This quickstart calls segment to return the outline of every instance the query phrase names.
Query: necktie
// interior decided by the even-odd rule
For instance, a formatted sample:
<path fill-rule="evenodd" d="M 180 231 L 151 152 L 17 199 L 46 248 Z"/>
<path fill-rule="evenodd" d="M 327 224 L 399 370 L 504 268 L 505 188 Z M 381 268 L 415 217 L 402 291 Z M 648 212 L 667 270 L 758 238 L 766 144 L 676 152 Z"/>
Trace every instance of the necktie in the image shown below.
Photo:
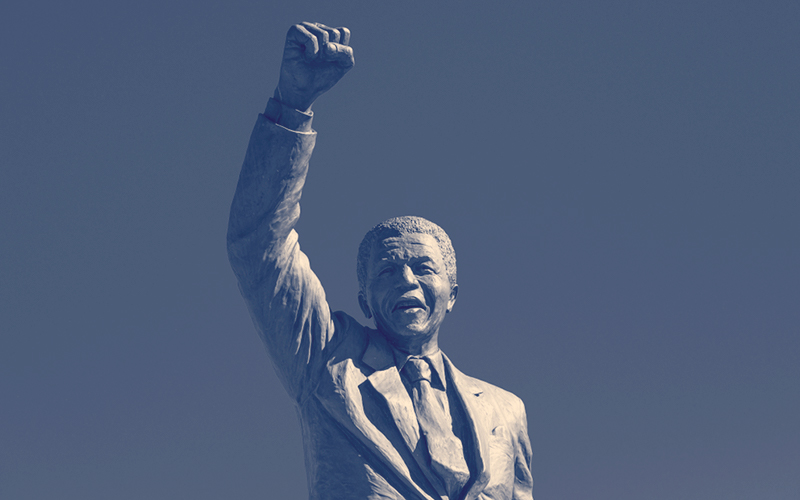
<path fill-rule="evenodd" d="M 442 480 L 450 496 L 457 498 L 461 490 L 468 481 L 470 474 L 465 459 L 461 441 L 455 436 L 452 430 L 452 422 L 431 386 L 431 369 L 428 361 L 424 358 L 410 357 L 404 366 L 403 372 L 412 386 L 412 400 L 419 422 L 420 430 L 426 441 L 431 460 L 431 466 L 434 471 Z"/>

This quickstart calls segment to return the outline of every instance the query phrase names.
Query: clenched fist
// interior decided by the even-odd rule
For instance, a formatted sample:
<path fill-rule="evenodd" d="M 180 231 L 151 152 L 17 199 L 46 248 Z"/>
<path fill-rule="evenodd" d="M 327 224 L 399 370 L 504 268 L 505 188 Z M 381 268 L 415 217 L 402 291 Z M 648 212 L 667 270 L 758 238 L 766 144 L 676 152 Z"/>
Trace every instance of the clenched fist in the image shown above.
<path fill-rule="evenodd" d="M 354 64 L 354 57 L 352 48 L 348 46 L 351 31 L 346 28 L 331 28 L 322 24 L 304 22 L 291 27 L 287 34 L 276 98 L 284 104 L 302 111 L 307 111 L 319 96 L 334 86 Z"/>

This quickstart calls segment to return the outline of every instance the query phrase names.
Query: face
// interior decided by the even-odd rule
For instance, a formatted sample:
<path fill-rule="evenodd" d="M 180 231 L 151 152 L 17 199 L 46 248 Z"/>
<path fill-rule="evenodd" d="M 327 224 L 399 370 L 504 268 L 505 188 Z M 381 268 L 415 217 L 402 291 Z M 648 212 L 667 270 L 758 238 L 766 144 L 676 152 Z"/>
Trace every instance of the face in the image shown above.
<path fill-rule="evenodd" d="M 374 316 L 377 328 L 391 339 L 401 343 L 415 338 L 426 339 L 435 338 L 446 313 L 454 307 L 458 286 L 451 287 L 441 252 L 434 237 L 427 234 L 410 234 L 387 238 L 375 242 L 367 268 L 366 297 L 360 295 L 359 302 L 367 317 Z"/>

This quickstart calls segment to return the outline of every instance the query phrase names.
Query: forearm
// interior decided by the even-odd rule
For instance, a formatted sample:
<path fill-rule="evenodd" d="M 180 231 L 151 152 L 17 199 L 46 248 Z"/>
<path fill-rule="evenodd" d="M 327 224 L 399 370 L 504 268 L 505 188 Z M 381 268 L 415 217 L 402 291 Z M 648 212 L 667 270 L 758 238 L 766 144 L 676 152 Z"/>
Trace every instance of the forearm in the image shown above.
<path fill-rule="evenodd" d="M 259 279 L 252 266 L 253 259 L 262 259 L 284 241 L 294 226 L 299 216 L 299 202 L 316 136 L 310 126 L 311 118 L 307 114 L 304 121 L 296 115 L 303 115 L 295 110 L 282 109 L 276 101 L 270 100 L 267 112 L 303 130 L 293 130 L 275 123 L 263 114 L 259 116 L 253 130 L 245 157 L 231 208 L 228 232 L 228 253 L 235 273 L 243 285 Z"/>
<path fill-rule="evenodd" d="M 250 140 L 231 209 L 228 234 L 228 255 L 256 327 L 271 356 L 283 383 L 292 397 L 301 402 L 313 385 L 320 367 L 324 365 L 324 353 L 333 335 L 334 327 L 322 287 L 297 243 L 297 233 L 292 230 L 300 214 L 299 203 L 315 138 L 314 131 L 298 132 L 274 123 L 264 115 L 259 115 Z"/>

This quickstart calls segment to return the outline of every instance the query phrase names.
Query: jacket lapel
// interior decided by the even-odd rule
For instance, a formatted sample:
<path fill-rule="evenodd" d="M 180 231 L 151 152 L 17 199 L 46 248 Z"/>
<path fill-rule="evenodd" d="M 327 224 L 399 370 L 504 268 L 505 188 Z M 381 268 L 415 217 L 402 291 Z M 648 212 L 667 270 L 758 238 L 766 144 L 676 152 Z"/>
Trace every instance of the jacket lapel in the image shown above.
<path fill-rule="evenodd" d="M 394 356 L 388 346 L 382 345 L 381 339 L 372 338 L 361 360 L 375 371 L 367 377 L 368 380 L 375 390 L 383 396 L 392 416 L 394 424 L 400 432 L 406 445 L 413 451 L 416 447 L 420 437 L 418 423 L 412 402 L 403 384 L 395 364 Z"/>
<path fill-rule="evenodd" d="M 415 499 L 433 500 L 431 496 L 419 486 L 412 477 L 412 473 L 398 448 L 404 444 L 409 446 L 409 450 L 413 450 L 419 438 L 419 430 L 412 402 L 405 389 L 395 366 L 392 352 L 383 339 L 370 334 L 367 348 L 362 357 L 363 363 L 373 369 L 373 373 L 365 377 L 361 369 L 354 365 L 353 360 L 344 360 L 329 366 L 333 386 L 321 392 L 329 396 L 319 399 L 329 412 L 357 438 L 363 446 L 383 462 L 396 476 L 405 485 L 405 489 L 416 494 Z M 395 443 L 387 437 L 386 431 L 378 427 L 365 415 L 365 405 L 360 387 L 363 383 L 368 383 L 384 398 L 394 421 L 384 425 L 396 425 L 405 443 Z"/>
<path fill-rule="evenodd" d="M 416 448 L 420 434 L 418 423 L 411 399 L 408 394 L 397 370 L 391 349 L 381 335 L 368 335 L 368 344 L 360 361 L 374 371 L 367 376 L 349 360 L 329 367 L 335 386 L 331 392 L 339 397 L 321 399 L 325 407 L 372 452 L 384 461 L 403 483 L 421 499 L 432 500 L 431 495 L 421 488 L 414 480 L 408 466 L 397 448 L 401 443 L 393 443 L 364 413 L 364 405 L 359 385 L 366 381 L 382 396 L 393 420 L 386 423 L 396 427 L 410 453 Z M 485 410 L 482 403 L 483 391 L 472 383 L 471 379 L 456 369 L 444 353 L 442 357 L 465 412 L 466 423 L 472 434 L 473 456 L 475 457 L 476 477 L 470 483 L 463 500 L 476 500 L 490 480 L 489 448 L 490 423 L 486 421 Z"/>
<path fill-rule="evenodd" d="M 476 459 L 476 466 L 477 476 L 471 483 L 466 494 L 463 496 L 464 500 L 473 500 L 478 497 L 488 483 L 490 478 L 489 472 L 490 468 L 489 459 L 489 437 L 490 433 L 489 424 L 485 418 L 485 411 L 481 403 L 483 390 L 471 383 L 471 379 L 456 369 L 444 353 L 442 356 L 463 406 L 468 421 L 467 426 L 472 431 L 473 455 Z"/>

